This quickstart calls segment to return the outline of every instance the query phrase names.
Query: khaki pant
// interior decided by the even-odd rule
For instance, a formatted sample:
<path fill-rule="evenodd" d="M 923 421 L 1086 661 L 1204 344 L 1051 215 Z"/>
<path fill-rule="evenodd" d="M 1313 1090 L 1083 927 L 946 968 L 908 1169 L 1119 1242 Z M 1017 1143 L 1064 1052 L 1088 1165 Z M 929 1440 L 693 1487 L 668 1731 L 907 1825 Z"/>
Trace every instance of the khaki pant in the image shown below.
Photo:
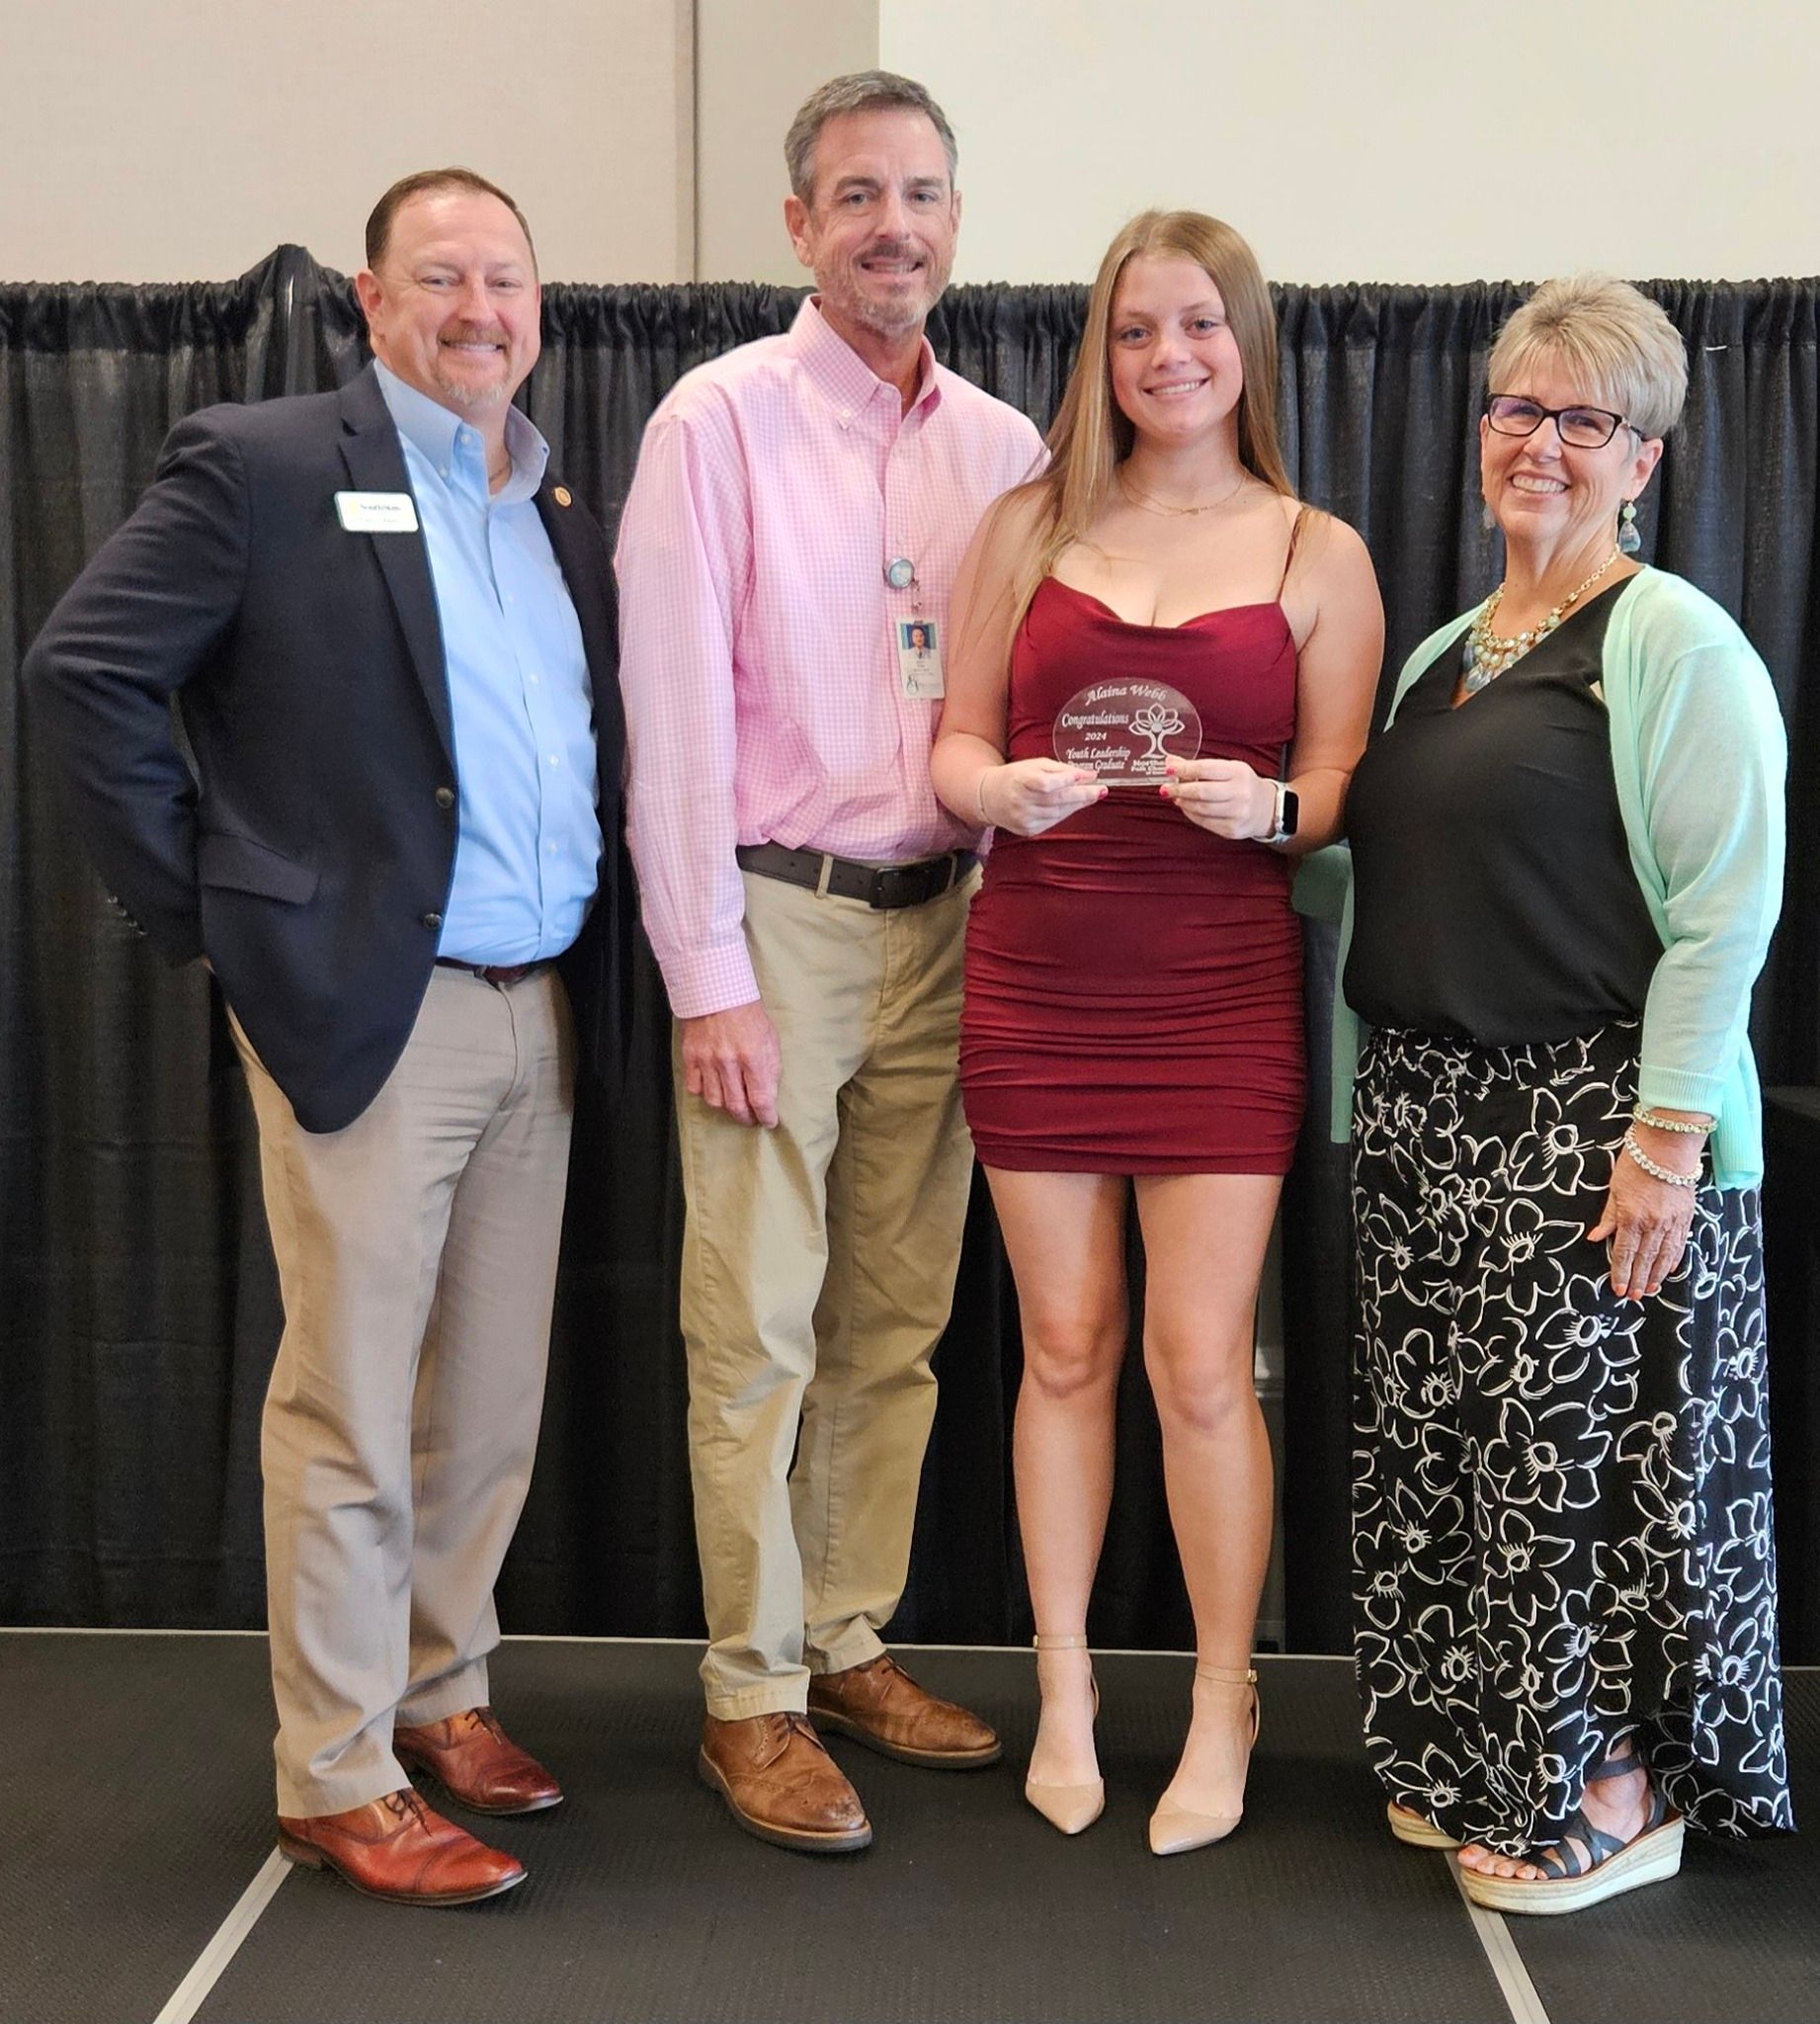
<path fill-rule="evenodd" d="M 287 1319 L 262 1421 L 267 1566 L 280 1813 L 303 1816 L 343 1811 L 409 1783 L 390 1746 L 394 1720 L 422 1724 L 487 1701 L 486 1655 L 499 1641 L 491 1590 L 527 1493 L 539 1420 L 572 1113 L 573 1042 L 565 994 L 552 970 L 505 987 L 439 967 L 401 1058 L 368 1111 L 338 1133 L 306 1133 L 235 1026 L 259 1126 L 263 1186 Z"/>
<path fill-rule="evenodd" d="M 927 905 L 885 911 L 747 873 L 745 930 L 765 1007 L 780 1033 L 783 1059 L 777 1128 L 743 1127 L 684 1092 L 677 1054 L 677 1107 L 688 1211 L 682 1274 L 682 1324 L 688 1351 L 692 1474 L 709 1644 L 702 1669 L 709 1714 L 728 1719 L 805 1707 L 808 1670 L 837 1670 L 874 1657 L 906 1577 L 917 1488 L 936 1397 L 929 1356 L 950 1312 L 970 1181 L 971 1149 L 957 1096 L 956 1058 L 964 918 L 977 874 Z"/>

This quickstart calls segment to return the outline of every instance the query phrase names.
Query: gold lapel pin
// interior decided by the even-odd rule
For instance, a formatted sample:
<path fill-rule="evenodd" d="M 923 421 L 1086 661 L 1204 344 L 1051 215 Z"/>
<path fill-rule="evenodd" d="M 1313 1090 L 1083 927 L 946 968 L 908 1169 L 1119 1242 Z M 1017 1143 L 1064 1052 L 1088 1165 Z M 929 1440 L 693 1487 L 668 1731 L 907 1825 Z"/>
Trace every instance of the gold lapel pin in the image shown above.
<path fill-rule="evenodd" d="M 556 504 L 566 508 L 572 504 L 572 495 L 566 486 L 558 485 L 553 488 L 552 496 Z"/>

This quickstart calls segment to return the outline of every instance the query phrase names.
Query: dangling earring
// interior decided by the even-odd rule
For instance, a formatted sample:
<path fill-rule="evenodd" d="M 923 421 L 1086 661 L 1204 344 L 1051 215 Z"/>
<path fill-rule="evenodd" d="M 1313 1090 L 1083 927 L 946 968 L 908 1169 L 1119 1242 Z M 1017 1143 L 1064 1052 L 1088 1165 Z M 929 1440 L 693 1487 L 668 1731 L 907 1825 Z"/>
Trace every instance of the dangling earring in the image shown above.
<path fill-rule="evenodd" d="M 1483 530 L 1487 533 L 1495 532 L 1498 524 L 1489 503 L 1487 501 L 1482 507 L 1481 520 Z"/>
<path fill-rule="evenodd" d="M 1626 499 L 1622 506 L 1616 538 L 1616 547 L 1624 555 L 1632 555 L 1638 552 L 1642 545 L 1640 536 L 1635 525 L 1636 509 L 1634 501 Z"/>

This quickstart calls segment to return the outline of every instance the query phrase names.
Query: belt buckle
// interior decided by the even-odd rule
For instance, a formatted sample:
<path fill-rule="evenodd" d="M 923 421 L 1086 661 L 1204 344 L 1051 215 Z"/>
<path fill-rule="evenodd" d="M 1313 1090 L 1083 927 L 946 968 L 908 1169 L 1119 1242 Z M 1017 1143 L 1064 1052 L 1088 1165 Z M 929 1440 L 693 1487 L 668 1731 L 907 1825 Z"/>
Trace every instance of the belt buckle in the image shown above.
<path fill-rule="evenodd" d="M 883 867 L 873 873 L 867 903 L 876 910 L 923 904 L 951 890 L 963 876 L 962 853 L 952 851 L 906 865 Z"/>
<path fill-rule="evenodd" d="M 923 861 L 916 864 L 883 868 L 875 874 L 869 903 L 875 909 L 891 909 L 920 904 L 928 900 L 939 889 L 931 883 L 941 861 Z"/>

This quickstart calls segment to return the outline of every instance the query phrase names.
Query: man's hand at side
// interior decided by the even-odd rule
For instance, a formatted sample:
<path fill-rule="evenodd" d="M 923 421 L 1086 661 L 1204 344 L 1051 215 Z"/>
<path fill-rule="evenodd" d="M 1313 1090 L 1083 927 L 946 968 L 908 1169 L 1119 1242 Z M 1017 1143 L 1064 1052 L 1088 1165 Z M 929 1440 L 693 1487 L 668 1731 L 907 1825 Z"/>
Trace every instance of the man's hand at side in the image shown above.
<path fill-rule="evenodd" d="M 686 1091 L 743 1124 L 775 1127 L 778 1122 L 777 1101 L 781 1068 L 781 1052 L 777 1032 L 760 1001 L 679 1021 Z"/>

